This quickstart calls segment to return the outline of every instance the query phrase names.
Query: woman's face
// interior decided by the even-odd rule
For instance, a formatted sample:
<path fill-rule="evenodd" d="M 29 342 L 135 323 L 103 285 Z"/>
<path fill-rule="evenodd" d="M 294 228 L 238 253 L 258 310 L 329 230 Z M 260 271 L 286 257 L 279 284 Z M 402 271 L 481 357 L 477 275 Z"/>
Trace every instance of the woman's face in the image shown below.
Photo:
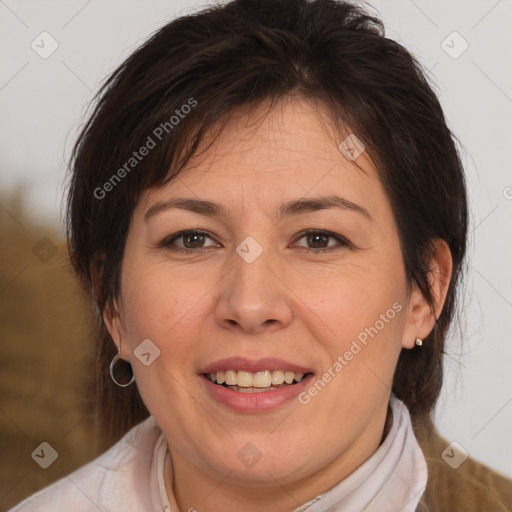
<path fill-rule="evenodd" d="M 358 170 L 328 135 L 312 104 L 295 99 L 280 103 L 255 129 L 246 113 L 235 116 L 211 148 L 167 186 L 145 191 L 134 212 L 123 257 L 121 293 L 117 305 L 119 314 L 109 326 L 116 343 L 121 342 L 121 356 L 131 362 L 144 403 L 168 437 L 176 473 L 199 474 L 215 483 L 228 475 L 230 484 L 262 486 L 290 485 L 313 478 L 334 484 L 369 457 L 380 444 L 396 361 L 402 347 L 412 347 L 415 338 L 429 333 L 415 331 L 396 225 L 388 199 L 365 150 L 355 161 L 365 170 Z M 230 387 L 209 381 L 210 373 L 231 383 Z M 296 379 L 269 390 L 269 384 L 282 382 L 283 377 Z M 183 234 L 194 229 L 201 233 Z"/>

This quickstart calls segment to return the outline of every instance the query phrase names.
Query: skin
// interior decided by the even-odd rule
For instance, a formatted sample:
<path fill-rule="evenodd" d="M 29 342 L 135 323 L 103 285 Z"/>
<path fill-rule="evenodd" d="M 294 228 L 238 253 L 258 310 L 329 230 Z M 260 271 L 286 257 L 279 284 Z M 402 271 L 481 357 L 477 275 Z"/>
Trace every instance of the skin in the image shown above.
<path fill-rule="evenodd" d="M 134 211 L 126 243 L 120 289 L 113 317 L 103 316 L 122 357 L 131 362 L 143 400 L 167 437 L 174 467 L 174 478 L 166 468 L 167 487 L 173 491 L 181 511 L 257 510 L 290 511 L 337 484 L 367 460 L 377 449 L 383 437 L 393 374 L 401 349 L 411 349 L 417 336 L 425 338 L 432 329 L 444 303 L 452 267 L 449 249 L 445 243 L 437 240 L 431 280 L 436 303 L 434 312 L 417 289 L 408 290 L 395 220 L 389 201 L 366 151 L 356 161 L 364 173 L 344 157 L 328 133 L 329 119 L 323 106 L 296 98 L 287 98 L 254 126 L 246 112 L 235 115 L 212 147 L 199 158 L 193 159 L 179 177 L 164 187 L 146 190 Z M 268 413 L 238 413 L 214 401 L 198 382 L 198 370 L 220 358 L 241 355 L 249 358 L 278 357 L 313 369 L 318 379 L 365 328 L 371 326 L 397 301 L 403 307 L 307 406 L 293 400 Z M 331 208 L 275 219 L 273 213 L 284 201 L 330 195 L 334 192 L 368 210 L 373 221 L 354 211 Z M 162 210 L 145 222 L 144 215 L 155 203 L 178 197 L 202 198 L 224 205 L 228 215 L 217 218 L 179 209 Z M 144 366 L 132 352 L 147 337 L 160 348 L 161 354 L 150 366 Z M 261 245 L 263 253 L 250 265 L 239 256 L 235 248 L 249 235 Z M 243 465 L 236 454 L 249 441 L 263 454 L 253 467 Z M 197 228 L 209 233 L 203 238 L 180 238 L 164 248 L 158 245 L 178 231 Z M 349 240 L 349 245 L 343 245 L 334 238 L 301 236 L 303 229 L 328 230 Z M 191 250 L 186 255 L 172 250 L 186 245 Z M 329 252 L 306 253 L 306 249 L 329 248 Z"/>

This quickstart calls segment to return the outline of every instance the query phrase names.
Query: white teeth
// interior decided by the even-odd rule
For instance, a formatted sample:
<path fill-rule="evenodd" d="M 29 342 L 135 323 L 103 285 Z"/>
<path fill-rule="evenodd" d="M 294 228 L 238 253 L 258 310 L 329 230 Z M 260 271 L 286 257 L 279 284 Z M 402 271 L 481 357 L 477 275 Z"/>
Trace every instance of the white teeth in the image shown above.
<path fill-rule="evenodd" d="M 237 374 L 237 385 L 241 387 L 252 387 L 253 383 L 253 376 L 250 372 L 242 371 L 238 371 Z"/>
<path fill-rule="evenodd" d="M 287 384 L 291 384 L 293 382 L 295 374 L 292 372 L 287 371 L 286 373 L 285 371 L 285 381 Z"/>
<path fill-rule="evenodd" d="M 218 384 L 225 384 L 229 386 L 236 386 L 240 388 L 269 388 L 272 386 L 285 384 L 292 384 L 294 381 L 298 383 L 304 378 L 304 373 L 296 373 L 291 371 L 275 370 L 271 371 L 267 370 L 253 373 L 245 371 L 228 370 L 224 372 L 220 371 L 208 374 L 211 381 Z"/>
<path fill-rule="evenodd" d="M 252 387 L 262 388 L 269 387 L 272 383 L 272 381 L 270 371 L 264 371 L 262 372 L 257 372 L 253 377 Z"/>
<path fill-rule="evenodd" d="M 229 370 L 225 372 L 225 383 L 228 385 L 236 385 L 237 381 L 237 375 L 235 371 L 233 370 Z"/>
<path fill-rule="evenodd" d="M 277 385 L 283 384 L 284 382 L 284 372 L 280 370 L 274 370 L 272 373 L 272 384 Z"/>

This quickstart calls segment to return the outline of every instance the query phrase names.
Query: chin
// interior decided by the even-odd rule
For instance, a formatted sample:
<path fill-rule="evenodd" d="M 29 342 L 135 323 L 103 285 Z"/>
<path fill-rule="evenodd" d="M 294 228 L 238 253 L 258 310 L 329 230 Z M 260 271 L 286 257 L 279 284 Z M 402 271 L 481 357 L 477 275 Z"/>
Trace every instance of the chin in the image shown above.
<path fill-rule="evenodd" d="M 266 487 L 270 482 L 275 485 L 276 480 L 281 484 L 296 480 L 306 476 L 311 468 L 310 462 L 295 451 L 296 442 L 292 441 L 289 447 L 284 446 L 281 442 L 271 443 L 262 436 L 259 442 L 244 441 L 240 443 L 241 449 L 233 450 L 233 442 L 225 449 L 220 450 L 219 458 L 215 461 L 210 461 L 216 475 L 221 474 L 229 475 L 230 483 L 250 484 L 256 486 Z"/>

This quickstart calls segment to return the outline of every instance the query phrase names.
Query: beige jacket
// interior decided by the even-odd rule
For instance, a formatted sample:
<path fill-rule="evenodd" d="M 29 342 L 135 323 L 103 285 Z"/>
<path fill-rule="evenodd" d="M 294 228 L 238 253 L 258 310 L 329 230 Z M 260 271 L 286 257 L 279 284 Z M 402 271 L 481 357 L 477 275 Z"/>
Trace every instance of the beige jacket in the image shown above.
<path fill-rule="evenodd" d="M 425 456 L 429 475 L 426 490 L 420 501 L 417 512 L 512 512 L 512 481 L 493 470 L 468 457 L 458 468 L 454 469 L 440 456 L 450 443 L 439 435 L 436 429 L 425 424 L 413 421 L 413 430 Z"/>

